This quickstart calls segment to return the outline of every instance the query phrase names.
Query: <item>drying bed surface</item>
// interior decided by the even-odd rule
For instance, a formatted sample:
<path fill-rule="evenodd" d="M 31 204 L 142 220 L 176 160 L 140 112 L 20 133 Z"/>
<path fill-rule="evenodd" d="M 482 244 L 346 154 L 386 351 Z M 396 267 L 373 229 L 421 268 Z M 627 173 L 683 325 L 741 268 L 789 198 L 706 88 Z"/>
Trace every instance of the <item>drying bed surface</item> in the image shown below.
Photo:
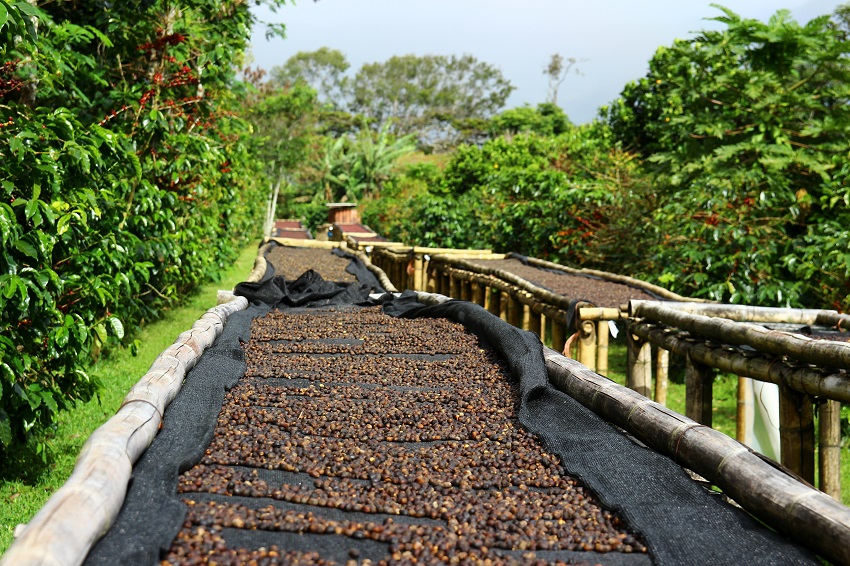
<path fill-rule="evenodd" d="M 618 517 L 601 507 L 592 493 L 562 471 L 559 461 L 517 422 L 518 393 L 501 358 L 458 324 L 444 319 L 400 319 L 383 315 L 378 308 L 348 308 L 274 311 L 252 323 L 251 338 L 245 347 L 247 369 L 243 378 L 227 393 L 212 440 L 200 462 L 181 475 L 178 490 L 190 509 L 183 528 L 162 563 L 190 564 L 202 561 L 276 563 L 446 563 L 452 560 L 498 563 L 598 562 L 601 556 L 637 556 L 647 551 L 639 536 L 629 532 Z"/>
<path fill-rule="evenodd" d="M 282 275 L 288 281 L 295 280 L 307 270 L 312 269 L 320 274 L 325 281 L 344 282 L 353 282 L 357 280 L 355 276 L 345 271 L 351 260 L 334 255 L 330 250 L 322 249 L 298 248 L 282 246 L 273 246 L 269 251 L 266 257 L 267 261 L 274 267 L 276 275 Z"/>
<path fill-rule="evenodd" d="M 468 260 L 472 263 L 484 267 L 502 270 L 516 275 L 539 286 L 572 299 L 585 300 L 599 307 L 616 308 L 632 299 L 639 300 L 657 300 L 657 298 L 639 289 L 622 284 L 589 277 L 551 271 L 527 265 L 516 259 L 504 259 L 502 260 Z"/>

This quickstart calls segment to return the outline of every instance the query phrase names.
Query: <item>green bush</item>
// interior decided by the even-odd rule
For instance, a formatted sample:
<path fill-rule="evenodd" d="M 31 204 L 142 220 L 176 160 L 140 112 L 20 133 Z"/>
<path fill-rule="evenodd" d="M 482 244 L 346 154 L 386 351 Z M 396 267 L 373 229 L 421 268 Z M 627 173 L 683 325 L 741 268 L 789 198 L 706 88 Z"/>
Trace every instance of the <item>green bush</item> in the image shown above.
<path fill-rule="evenodd" d="M 256 236 L 265 191 L 255 159 L 244 148 L 251 129 L 233 114 L 239 103 L 230 93 L 235 80 L 233 69 L 248 41 L 251 19 L 247 6 L 237 8 L 206 0 L 178 6 L 163 2 L 73 6 L 65 3 L 46 4 L 41 10 L 23 2 L 1 2 L 0 33 L 0 229 L 3 251 L 0 261 L 0 453 L 22 446 L 27 438 L 51 425 L 59 410 L 94 396 L 98 385 L 83 369 L 92 356 L 128 337 L 124 331 L 152 318 L 202 281 L 217 276 L 232 261 L 248 237 Z"/>

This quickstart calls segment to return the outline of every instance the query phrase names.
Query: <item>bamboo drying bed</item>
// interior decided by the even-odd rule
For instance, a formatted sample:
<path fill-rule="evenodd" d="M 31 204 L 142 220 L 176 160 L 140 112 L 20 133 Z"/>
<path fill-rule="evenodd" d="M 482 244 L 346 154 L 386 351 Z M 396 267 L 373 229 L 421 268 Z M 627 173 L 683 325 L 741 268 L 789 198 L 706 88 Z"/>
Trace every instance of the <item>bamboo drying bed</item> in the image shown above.
<path fill-rule="evenodd" d="M 759 519 L 792 536 L 835 563 L 850 563 L 850 510 L 771 465 L 740 444 L 600 376 L 555 351 L 547 350 L 545 357 L 550 380 L 562 390 L 608 420 L 635 435 L 641 441 L 708 479 Z M 171 348 L 163 352 L 149 372 L 129 394 L 122 410 L 88 440 L 73 476 L 26 527 L 2 560 L 2 564 L 79 564 L 89 548 L 114 519 L 122 500 L 132 465 L 156 433 L 165 405 L 175 396 L 183 376 L 218 333 L 229 314 L 247 306 L 245 299 L 220 291 L 220 305 L 203 316 L 190 332 L 182 334 Z M 465 280 L 453 273 L 451 279 L 478 284 L 465 291 L 470 298 L 504 314 L 501 301 L 493 300 L 498 293 L 523 292 L 533 297 L 531 290 L 515 280 L 513 284 L 474 272 Z M 837 374 L 819 382 L 799 368 L 802 373 L 797 382 L 810 393 L 815 386 L 818 393 L 842 391 L 846 376 Z M 258 281 L 266 270 L 263 245 L 249 280 Z M 386 275 L 358 250 L 358 255 L 382 280 L 388 290 L 395 290 Z M 435 293 L 419 293 L 419 301 L 431 305 L 449 299 Z M 761 363 L 765 377 L 775 371 Z M 691 357 L 700 347 L 694 345 L 688 350 Z M 678 347 L 670 341 L 670 350 Z M 645 332 L 636 326 L 635 333 Z"/>
<path fill-rule="evenodd" d="M 820 488 L 833 497 L 840 498 L 840 402 L 850 402 L 850 343 L 815 339 L 799 334 L 770 329 L 758 323 L 791 323 L 809 325 L 827 325 L 835 329 L 850 328 L 850 317 L 833 311 L 812 309 L 788 309 L 731 305 L 634 301 L 631 305 L 628 329 L 629 357 L 628 386 L 649 398 L 652 389 L 651 346 L 656 345 L 660 354 L 674 353 L 686 359 L 686 416 L 711 427 L 713 399 L 712 393 L 713 369 L 739 375 L 739 395 L 736 436 L 740 441 L 745 438 L 746 406 L 743 396 L 747 385 L 746 378 L 777 384 L 780 391 L 780 450 L 782 464 L 810 484 L 815 482 L 815 405 L 819 418 L 818 435 Z"/>

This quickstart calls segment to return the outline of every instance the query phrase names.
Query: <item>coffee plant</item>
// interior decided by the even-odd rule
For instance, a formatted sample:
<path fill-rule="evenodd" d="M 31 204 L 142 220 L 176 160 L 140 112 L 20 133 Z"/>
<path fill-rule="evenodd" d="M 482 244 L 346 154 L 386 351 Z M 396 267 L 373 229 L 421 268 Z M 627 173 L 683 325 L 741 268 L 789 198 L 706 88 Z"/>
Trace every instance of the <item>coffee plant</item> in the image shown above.
<path fill-rule="evenodd" d="M 244 2 L 211 0 L 62 3 L 0 0 L 0 363 L 0 454 L 19 447 L 51 425 L 58 411 L 93 397 L 99 385 L 85 369 L 91 358 L 126 339 L 131 329 L 158 316 L 162 309 L 225 269 L 249 238 L 258 236 L 265 191 L 260 162 L 247 150 L 251 127 L 236 114 L 240 107 L 235 69 L 241 64 L 253 19 Z"/>

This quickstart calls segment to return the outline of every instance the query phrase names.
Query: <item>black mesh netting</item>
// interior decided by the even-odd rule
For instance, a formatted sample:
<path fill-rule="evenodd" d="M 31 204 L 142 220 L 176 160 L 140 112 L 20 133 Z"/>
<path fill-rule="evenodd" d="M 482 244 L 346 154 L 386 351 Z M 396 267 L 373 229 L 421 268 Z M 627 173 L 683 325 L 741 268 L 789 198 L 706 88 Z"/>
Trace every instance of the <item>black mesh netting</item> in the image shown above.
<path fill-rule="evenodd" d="M 183 389 L 165 413 L 163 430 L 135 467 L 127 498 L 115 525 L 90 553 L 86 564 L 150 564 L 192 552 L 236 563 L 257 559 L 314 563 L 323 560 L 404 560 L 417 555 L 422 562 L 437 562 L 443 547 L 467 557 L 528 563 L 531 549 L 538 560 L 602 564 L 676 564 L 817 564 L 813 557 L 695 483 L 674 462 L 639 445 L 575 401 L 548 385 L 540 342 L 535 335 L 511 327 L 475 304 L 456 301 L 424 307 L 410 293 L 377 301 L 390 319 L 368 305 L 368 291 L 357 284 L 331 286 L 315 273 L 307 273 L 296 281 L 238 288 L 254 305 L 229 319 L 221 336 L 187 377 Z M 515 420 L 541 440 L 549 452 L 535 453 Z M 548 453 L 558 454 L 563 469 L 580 483 L 545 465 Z M 461 339 L 448 321 L 460 323 L 479 339 Z M 470 415 L 499 415 L 492 425 L 482 425 Z M 470 473 L 452 465 L 470 458 L 478 465 Z M 414 426 L 402 427 L 422 406 L 428 409 Z M 597 499 L 608 511 L 597 510 Z"/>

